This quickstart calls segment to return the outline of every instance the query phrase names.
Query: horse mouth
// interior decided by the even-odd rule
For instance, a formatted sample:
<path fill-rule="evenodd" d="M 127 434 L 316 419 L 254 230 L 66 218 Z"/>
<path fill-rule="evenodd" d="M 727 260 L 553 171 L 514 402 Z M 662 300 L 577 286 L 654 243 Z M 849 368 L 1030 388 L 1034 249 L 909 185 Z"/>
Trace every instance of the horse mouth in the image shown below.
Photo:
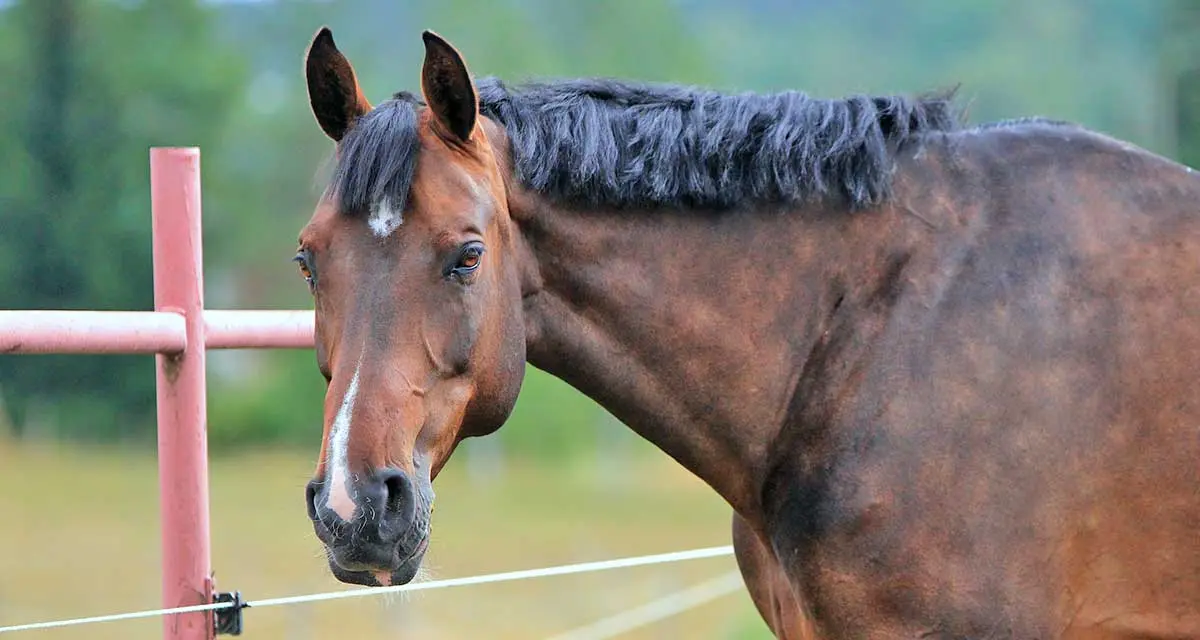
<path fill-rule="evenodd" d="M 415 578 L 428 548 L 429 538 L 426 536 L 406 555 L 391 567 L 372 567 L 354 562 L 339 562 L 335 554 L 330 552 L 328 561 L 331 572 L 338 581 L 348 584 L 373 587 L 397 586 L 407 584 Z M 397 556 L 401 556 L 401 550 L 397 548 Z"/>

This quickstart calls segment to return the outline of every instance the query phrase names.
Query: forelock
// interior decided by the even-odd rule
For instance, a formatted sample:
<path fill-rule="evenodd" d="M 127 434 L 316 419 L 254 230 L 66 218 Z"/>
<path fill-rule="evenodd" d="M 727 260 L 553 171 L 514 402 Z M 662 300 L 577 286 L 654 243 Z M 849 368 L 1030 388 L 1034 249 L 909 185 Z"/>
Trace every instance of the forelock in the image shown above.
<path fill-rule="evenodd" d="M 327 193 L 336 203 L 339 210 L 346 215 L 369 215 L 373 221 L 381 216 L 391 219 L 398 225 L 406 208 L 420 148 L 417 108 L 421 103 L 409 93 L 398 93 L 357 120 L 339 143 L 338 155 Z"/>

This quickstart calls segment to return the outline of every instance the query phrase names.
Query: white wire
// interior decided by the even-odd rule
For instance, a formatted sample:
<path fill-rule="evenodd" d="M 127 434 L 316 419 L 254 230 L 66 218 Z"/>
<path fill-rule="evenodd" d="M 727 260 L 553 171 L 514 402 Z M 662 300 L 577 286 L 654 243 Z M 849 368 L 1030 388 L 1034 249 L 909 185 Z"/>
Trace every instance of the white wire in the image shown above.
<path fill-rule="evenodd" d="M 736 570 L 724 575 L 611 616 L 553 637 L 549 640 L 607 640 L 642 626 L 650 624 L 684 612 L 742 589 L 744 584 L 741 574 Z"/>
<path fill-rule="evenodd" d="M 232 603 L 210 603 L 212 604 L 196 605 L 167 609 L 149 610 L 134 612 L 89 617 L 16 625 L 12 626 L 0 627 L 0 633 L 24 631 L 81 625 L 160 616 L 168 614 L 185 613 L 232 607 Z"/>
<path fill-rule="evenodd" d="M 413 591 L 428 590 L 591 572 L 724 556 L 734 553 L 732 546 L 721 546 L 684 551 L 557 566 L 544 568 L 514 571 L 385 587 L 371 587 L 333 592 L 245 601 L 244 606 L 257 608 Z M 228 608 L 234 604 L 225 602 L 70 619 L 0 627 L 0 633 L 34 630 L 133 619 Z"/>

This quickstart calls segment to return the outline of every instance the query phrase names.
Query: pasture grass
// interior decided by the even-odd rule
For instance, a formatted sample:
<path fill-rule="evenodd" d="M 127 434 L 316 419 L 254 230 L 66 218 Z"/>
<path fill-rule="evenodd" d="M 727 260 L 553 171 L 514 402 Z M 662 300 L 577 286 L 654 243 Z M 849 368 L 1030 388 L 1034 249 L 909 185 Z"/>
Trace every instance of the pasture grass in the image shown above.
<path fill-rule="evenodd" d="M 502 473 L 470 474 L 461 451 L 434 485 L 438 495 L 433 541 L 426 562 L 431 578 L 444 578 L 728 544 L 730 510 L 711 490 L 661 453 L 638 454 L 616 461 L 582 458 L 558 464 L 510 460 Z M 0 625 L 160 607 L 159 547 L 156 461 L 146 452 L 0 441 Z M 735 569 L 732 556 L 608 572 L 245 611 L 246 638 L 297 640 L 332 638 L 547 638 Z M 249 599 L 346 589 L 328 574 L 303 507 L 303 487 L 312 469 L 312 454 L 283 450 L 267 450 L 215 457 L 210 466 L 213 560 L 219 589 L 238 589 Z M 769 638 L 747 595 L 740 591 L 688 612 L 627 634 L 621 638 Z M 162 637 L 159 618 L 13 635 L 41 640 Z"/>

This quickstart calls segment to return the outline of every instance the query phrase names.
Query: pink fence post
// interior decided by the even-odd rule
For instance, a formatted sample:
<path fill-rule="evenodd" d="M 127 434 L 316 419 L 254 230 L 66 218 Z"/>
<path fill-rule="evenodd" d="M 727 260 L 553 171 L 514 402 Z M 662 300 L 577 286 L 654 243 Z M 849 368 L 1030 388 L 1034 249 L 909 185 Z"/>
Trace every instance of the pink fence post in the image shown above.
<path fill-rule="evenodd" d="M 213 589 L 209 540 L 205 367 L 205 328 L 202 273 L 200 160 L 198 148 L 151 148 L 150 155 L 152 214 L 154 294 L 156 310 L 179 313 L 185 318 L 186 348 L 181 354 L 156 354 L 158 441 L 162 553 L 162 601 L 165 608 L 212 603 Z M 171 640 L 211 640 L 215 637 L 212 610 L 164 616 L 164 638 Z"/>

